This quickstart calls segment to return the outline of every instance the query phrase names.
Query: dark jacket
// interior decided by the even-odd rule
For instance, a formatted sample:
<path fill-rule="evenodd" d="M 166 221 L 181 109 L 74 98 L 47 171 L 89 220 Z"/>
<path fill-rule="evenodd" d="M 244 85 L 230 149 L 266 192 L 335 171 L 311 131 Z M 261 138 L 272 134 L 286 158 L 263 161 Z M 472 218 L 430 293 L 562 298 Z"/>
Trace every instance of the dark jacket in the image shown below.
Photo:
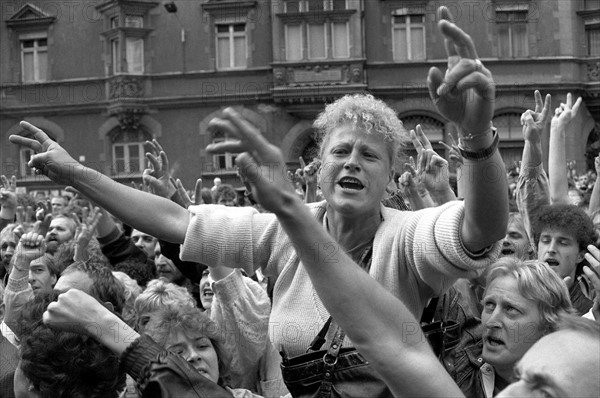
<path fill-rule="evenodd" d="M 129 374 L 136 382 L 142 398 L 232 398 L 233 396 L 231 392 L 208 379 L 203 376 L 181 357 L 162 348 L 147 335 L 143 335 L 128 347 L 121 357 L 122 370 Z"/>

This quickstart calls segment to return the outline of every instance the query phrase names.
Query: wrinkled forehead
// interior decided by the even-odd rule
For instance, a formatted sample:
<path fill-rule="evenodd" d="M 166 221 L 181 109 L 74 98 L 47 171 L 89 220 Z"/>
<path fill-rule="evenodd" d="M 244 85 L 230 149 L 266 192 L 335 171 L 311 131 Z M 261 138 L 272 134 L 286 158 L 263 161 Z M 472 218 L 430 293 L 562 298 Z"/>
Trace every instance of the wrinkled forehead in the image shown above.
<path fill-rule="evenodd" d="M 50 226 L 50 228 L 57 227 L 62 227 L 70 230 L 73 231 L 76 229 L 76 225 L 75 221 L 67 217 L 56 217 L 51 221 Z"/>
<path fill-rule="evenodd" d="M 352 144 L 357 141 L 373 147 L 382 153 L 387 153 L 392 161 L 394 157 L 395 144 L 382 133 L 374 129 L 367 131 L 365 128 L 348 123 L 343 123 L 326 133 L 321 144 L 321 158 L 327 149 L 339 144 L 344 143 Z"/>
<path fill-rule="evenodd" d="M 544 336 L 527 351 L 517 366 L 522 374 L 535 373 L 541 373 L 548 376 L 555 384 L 563 390 L 569 392 L 571 396 L 592 396 L 597 397 L 600 386 L 600 360 L 599 356 L 600 348 L 600 342 L 598 338 L 579 331 L 569 330 L 561 330 Z"/>

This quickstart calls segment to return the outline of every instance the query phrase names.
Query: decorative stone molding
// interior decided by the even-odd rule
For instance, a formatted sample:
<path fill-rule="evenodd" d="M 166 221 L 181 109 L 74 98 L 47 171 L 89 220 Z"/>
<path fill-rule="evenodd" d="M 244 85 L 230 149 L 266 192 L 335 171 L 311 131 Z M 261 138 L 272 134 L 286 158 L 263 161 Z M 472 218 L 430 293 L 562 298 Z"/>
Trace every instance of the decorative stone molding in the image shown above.
<path fill-rule="evenodd" d="M 120 128 L 124 131 L 133 131 L 139 129 L 141 124 L 140 119 L 147 113 L 147 109 L 143 106 L 134 104 L 129 106 L 120 104 L 115 106 L 110 107 L 108 111 L 109 115 L 117 118 Z"/>
<path fill-rule="evenodd" d="M 363 62 L 346 62 L 324 61 L 290 65 L 285 65 L 274 66 L 273 70 L 275 86 L 301 87 L 322 86 L 325 84 L 335 85 L 358 84 L 364 84 Z"/>
<path fill-rule="evenodd" d="M 592 62 L 587 64 L 587 74 L 588 80 L 593 81 L 595 82 L 600 81 L 600 61 L 595 61 L 597 62 Z"/>
<path fill-rule="evenodd" d="M 136 76 L 128 76 L 118 75 L 108 80 L 109 85 L 108 96 L 110 100 L 125 98 L 140 98 L 144 96 L 144 89 L 142 77 Z"/>

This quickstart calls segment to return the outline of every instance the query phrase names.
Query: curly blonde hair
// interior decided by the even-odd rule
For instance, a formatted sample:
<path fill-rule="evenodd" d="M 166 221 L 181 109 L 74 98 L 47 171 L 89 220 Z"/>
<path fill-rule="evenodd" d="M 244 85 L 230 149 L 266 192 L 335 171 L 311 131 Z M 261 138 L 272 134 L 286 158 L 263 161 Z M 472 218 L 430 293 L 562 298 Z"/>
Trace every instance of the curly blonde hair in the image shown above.
<path fill-rule="evenodd" d="M 356 94 L 345 96 L 326 106 L 324 110 L 312 124 L 318 135 L 320 157 L 323 158 L 323 150 L 327 143 L 329 135 L 333 130 L 341 125 L 349 124 L 364 131 L 368 134 L 375 133 L 383 134 L 385 140 L 391 143 L 389 147 L 391 164 L 394 164 L 394 160 L 399 151 L 409 139 L 408 133 L 394 111 L 383 101 L 375 98 L 369 94 Z"/>

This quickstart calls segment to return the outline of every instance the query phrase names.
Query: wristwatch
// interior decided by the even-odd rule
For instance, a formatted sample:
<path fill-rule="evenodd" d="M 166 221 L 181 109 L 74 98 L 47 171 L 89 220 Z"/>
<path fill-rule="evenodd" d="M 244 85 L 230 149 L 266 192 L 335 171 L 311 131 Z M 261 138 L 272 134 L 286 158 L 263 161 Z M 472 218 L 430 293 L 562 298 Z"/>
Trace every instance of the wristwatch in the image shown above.
<path fill-rule="evenodd" d="M 462 143 L 463 142 L 459 143 L 458 148 L 463 158 L 470 160 L 477 161 L 486 160 L 490 158 L 495 152 L 498 146 L 499 142 L 499 138 L 496 127 L 491 127 L 493 135 L 493 140 L 492 144 L 488 147 L 477 151 L 470 151 L 463 148 Z"/>

